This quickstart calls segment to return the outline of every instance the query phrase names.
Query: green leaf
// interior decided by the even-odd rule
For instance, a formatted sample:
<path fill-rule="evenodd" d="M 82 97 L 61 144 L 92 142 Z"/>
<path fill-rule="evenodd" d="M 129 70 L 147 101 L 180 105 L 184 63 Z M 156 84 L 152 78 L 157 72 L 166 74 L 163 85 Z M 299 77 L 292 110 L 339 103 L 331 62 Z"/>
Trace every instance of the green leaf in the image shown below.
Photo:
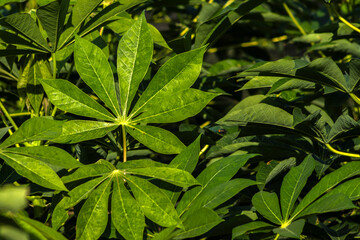
<path fill-rule="evenodd" d="M 202 171 L 196 179 L 203 186 L 197 186 L 187 191 L 184 195 L 181 200 L 178 204 L 176 209 L 180 216 L 184 214 L 194 202 L 201 194 L 204 191 L 208 188 L 214 187 L 219 185 L 230 180 L 245 163 L 251 158 L 255 156 L 254 154 L 248 154 L 244 155 L 236 155 L 223 158 L 213 163 Z"/>
<path fill-rule="evenodd" d="M 66 144 L 76 143 L 103 137 L 105 135 L 118 127 L 118 125 L 114 123 L 103 122 L 99 121 L 79 120 L 71 120 L 73 121 L 68 121 L 63 124 L 63 129 L 62 134 L 52 141 L 59 143 L 68 143 Z"/>
<path fill-rule="evenodd" d="M 94 163 L 96 164 L 91 164 L 80 167 L 70 174 L 61 178 L 64 183 L 67 183 L 87 178 L 95 177 L 100 176 L 104 174 L 109 173 L 112 171 L 107 165 L 99 163 Z"/>
<path fill-rule="evenodd" d="M 24 147 L 8 148 L 3 152 L 14 153 L 21 155 L 30 157 L 41 161 L 47 164 L 51 167 L 52 166 L 56 166 L 68 169 L 71 168 L 75 168 L 83 166 L 82 164 L 65 151 L 59 148 L 50 146 L 36 146 L 32 147 Z"/>
<path fill-rule="evenodd" d="M 24 209 L 27 205 L 27 201 L 26 196 L 28 195 L 29 189 L 28 187 L 21 186 L 17 186 L 5 185 L 0 188 L 0 212 L 5 212 L 10 211 L 14 213 L 18 212 Z"/>
<path fill-rule="evenodd" d="M 260 103 L 255 105 L 247 107 L 243 109 L 239 109 L 235 111 L 231 111 L 217 122 L 217 124 L 232 125 L 245 125 L 250 123 L 264 125 L 271 125 L 271 127 L 278 128 L 291 129 L 293 121 L 293 116 L 289 113 L 282 109 L 268 104 Z"/>
<path fill-rule="evenodd" d="M 61 234 L 54 229 L 49 227 L 44 224 L 40 222 L 29 218 L 25 216 L 23 216 L 19 214 L 20 215 L 16 215 L 15 221 L 21 226 L 22 225 L 25 223 L 26 225 L 30 226 L 40 232 L 44 239 L 53 240 L 66 240 L 66 238 Z"/>
<path fill-rule="evenodd" d="M 121 162 L 117 164 L 117 168 L 122 169 L 132 169 L 140 168 L 159 167 L 167 167 L 168 165 L 166 164 L 151 160 L 145 159 L 141 159 L 139 160 L 133 160 L 125 162 Z"/>
<path fill-rule="evenodd" d="M 127 1 L 115 2 L 110 5 L 102 10 L 97 14 L 82 27 L 80 28 L 79 33 L 80 36 L 83 36 L 101 26 L 118 18 L 117 15 L 132 7 L 137 5 L 143 2 L 145 2 L 145 0 L 125 0 Z"/>
<path fill-rule="evenodd" d="M 360 178 L 354 178 L 356 179 L 352 179 L 341 184 L 327 194 L 328 196 L 331 195 L 341 193 L 345 195 L 351 199 L 353 201 L 360 199 Z"/>
<path fill-rule="evenodd" d="M 329 143 L 333 141 L 334 141 L 346 138 L 355 137 L 359 136 L 360 132 L 360 124 L 348 115 L 341 115 L 336 121 L 334 125 L 332 127 L 327 137 L 327 138 L 326 142 Z"/>
<path fill-rule="evenodd" d="M 102 1 L 103 0 L 86 1 L 88 0 L 78 0 L 72 10 L 72 13 L 70 21 L 72 26 L 67 29 L 63 32 L 59 41 L 59 47 L 57 48 L 62 48 L 67 41 L 71 38 L 81 25 Z"/>
<path fill-rule="evenodd" d="M 147 25 L 144 12 L 133 25 L 124 35 L 121 39 L 118 46 L 117 61 L 117 69 L 119 80 L 120 97 L 123 116 L 127 115 L 133 99 L 141 82 L 143 79 L 148 69 L 153 53 L 153 44 L 151 34 L 148 25 Z"/>
<path fill-rule="evenodd" d="M 66 80 L 56 79 L 42 79 L 40 80 L 51 102 L 60 109 L 77 115 L 95 118 L 101 119 L 103 120 L 114 121 L 114 116 L 110 114 L 107 110 L 94 100 L 73 84 Z"/>
<path fill-rule="evenodd" d="M 79 213 L 76 225 L 77 227 L 76 235 L 76 239 L 81 240 L 81 239 L 90 240 L 97 240 L 105 230 L 107 225 L 108 217 L 108 203 L 110 192 L 111 185 L 112 181 L 108 179 L 98 186 L 97 189 L 92 192 L 82 207 Z"/>
<path fill-rule="evenodd" d="M 290 225 L 285 228 L 279 228 L 273 229 L 273 232 L 283 237 L 300 239 L 300 236 L 303 230 L 303 228 L 305 224 L 305 220 L 303 219 L 296 221 L 291 223 Z"/>
<path fill-rule="evenodd" d="M 214 209 L 231 198 L 244 189 L 248 187 L 256 184 L 256 182 L 248 179 L 243 179 L 237 178 L 221 184 L 209 187 L 202 191 L 200 195 L 194 200 L 191 206 L 188 211 L 191 212 L 198 209 L 203 208 L 201 207 L 207 208 Z"/>
<path fill-rule="evenodd" d="M 308 155 L 299 166 L 291 168 L 289 172 L 284 178 L 281 186 L 280 193 L 280 200 L 283 217 L 286 222 L 288 218 L 293 209 L 294 205 L 306 183 L 308 179 L 312 173 L 315 167 L 315 161 L 311 155 Z"/>
<path fill-rule="evenodd" d="M 270 221 L 276 224 L 281 225 L 282 223 L 282 219 L 279 202 L 278 197 L 276 193 L 272 193 L 261 191 L 260 191 L 253 196 L 252 200 L 252 204 L 261 215 Z"/>
<path fill-rule="evenodd" d="M 186 171 L 180 169 L 168 167 L 150 167 L 148 168 L 143 168 L 127 169 L 126 172 L 127 173 L 144 176 L 156 178 L 170 183 L 181 187 L 189 187 L 195 185 L 199 185 L 198 181 L 189 173 Z"/>
<path fill-rule="evenodd" d="M 66 208 L 70 208 L 76 205 L 82 200 L 88 198 L 88 197 L 94 190 L 94 189 L 108 178 L 109 178 L 109 174 L 105 174 L 104 176 L 93 179 L 86 182 L 76 187 L 67 193 L 69 197 L 65 197 L 62 201 L 64 200 L 66 202 L 62 205 Z"/>
<path fill-rule="evenodd" d="M 112 200 L 111 207 L 112 205 L 111 214 L 111 219 L 117 230 L 125 239 L 130 240 L 137 240 L 143 239 L 143 233 L 145 225 L 145 218 L 138 204 L 128 191 L 124 185 L 123 179 L 116 175 L 113 180 L 114 184 L 113 187 Z"/>
<path fill-rule="evenodd" d="M 170 162 L 169 167 L 180 169 L 187 171 L 191 174 L 193 172 L 197 164 L 199 157 L 200 148 L 200 144 L 201 134 L 197 139 L 186 148 L 179 154 Z M 169 196 L 169 197 L 172 202 L 175 203 L 181 194 L 182 188 L 174 186 L 168 186 L 167 188 L 162 190 Z"/>
<path fill-rule="evenodd" d="M 3 127 L 5 128 L 0 128 L 0 140 L 5 136 L 9 129 L 11 129 L 11 127 Z"/>
<path fill-rule="evenodd" d="M 249 231 L 255 230 L 261 228 L 265 228 L 272 227 L 274 226 L 270 224 L 265 222 L 257 221 L 253 221 L 255 222 L 251 222 L 235 227 L 232 231 L 232 239 L 236 239 L 236 238 L 241 236 L 248 232 Z"/>
<path fill-rule="evenodd" d="M 67 206 L 69 197 L 63 197 L 60 202 L 56 205 L 52 213 L 51 224 L 53 229 L 54 228 L 56 230 L 58 229 L 66 222 L 69 217 L 68 211 L 66 208 L 66 204 Z"/>
<path fill-rule="evenodd" d="M 244 2 L 236 2 L 214 15 L 210 20 L 204 23 L 197 27 L 196 31 L 196 35 L 194 47 L 204 46 L 208 43 L 213 44 L 234 24 L 242 18 L 246 14 L 250 12 L 251 10 L 264 2 L 264 0 L 249 0 Z M 210 21 L 215 18 L 215 21 Z M 221 19 L 217 19 L 219 16 Z"/>
<path fill-rule="evenodd" d="M 252 78 L 241 87 L 240 90 L 256 89 L 263 88 L 269 88 L 273 86 L 273 84 L 285 78 L 283 77 L 264 76 L 256 76 Z"/>
<path fill-rule="evenodd" d="M 16 13 L 8 16 L 4 18 L 0 19 L 0 24 L 9 28 L 17 33 L 18 33 L 24 36 L 30 40 L 34 42 L 47 51 L 50 51 L 50 49 L 42 35 L 38 27 L 35 22 L 30 15 L 31 14 L 23 13 Z"/>
<path fill-rule="evenodd" d="M 188 239 L 194 237 L 199 236 L 207 232 L 220 223 L 225 220 L 220 218 L 217 214 L 217 213 L 210 209 L 206 208 L 201 208 L 191 214 L 184 220 L 184 224 L 185 230 L 180 231 L 175 235 L 173 239 Z"/>
<path fill-rule="evenodd" d="M 141 178 L 127 175 L 124 175 L 139 205 L 146 217 L 158 224 L 165 227 L 175 226 L 182 227 L 182 224 L 177 214 L 175 209 L 169 198 L 157 187 L 148 181 Z"/>
<path fill-rule="evenodd" d="M 169 123 L 181 121 L 197 114 L 215 97 L 220 94 L 214 93 L 209 93 L 205 92 L 195 89 L 188 89 L 172 93 L 162 94 L 157 96 L 147 103 L 145 107 L 142 108 L 143 113 L 139 116 L 133 120 L 133 122 L 150 123 Z"/>
<path fill-rule="evenodd" d="M 177 154 L 181 152 L 185 147 L 183 143 L 172 133 L 164 129 L 152 126 L 138 125 L 135 126 L 129 125 L 126 128 L 127 132 L 138 141 L 154 151 L 164 154 Z"/>
<path fill-rule="evenodd" d="M 266 184 L 269 182 L 281 173 L 292 167 L 296 165 L 296 159 L 294 158 L 288 158 L 290 159 L 283 160 L 279 162 L 274 161 L 270 161 L 270 163 L 263 163 L 258 171 L 256 177 L 256 181 L 261 184 L 258 184 L 259 190 L 263 190 Z"/>
<path fill-rule="evenodd" d="M 107 58 L 102 50 L 94 44 L 86 40 L 76 36 L 74 51 L 75 65 L 77 70 L 79 74 L 82 79 L 112 111 L 116 116 L 120 117 L 120 107 L 117 99 L 114 80 L 113 73 Z"/>
<path fill-rule="evenodd" d="M 358 89 L 359 85 L 360 75 L 360 60 L 358 59 L 352 59 L 349 64 L 350 76 L 349 82 L 348 84 L 349 92 L 353 92 Z"/>
<path fill-rule="evenodd" d="M 33 141 L 47 140 L 51 140 L 57 137 L 61 134 L 63 122 L 59 121 L 55 121 L 49 118 L 40 117 L 38 118 L 33 118 L 29 119 L 23 123 L 15 133 L 9 137 L 1 144 L 0 143 L 0 148 L 4 148 L 18 143 Z"/>
<path fill-rule="evenodd" d="M 344 180 L 352 177 L 356 175 L 360 174 L 360 162 L 350 162 L 338 169 L 328 174 L 320 180 L 320 182 L 314 186 L 302 200 L 296 208 L 292 215 L 293 218 L 303 211 L 303 210 L 323 194 Z"/>
<path fill-rule="evenodd" d="M 52 44 L 52 48 L 54 52 L 57 48 L 57 42 L 59 38 L 62 31 L 70 1 L 68 0 L 64 0 L 60 1 L 53 1 L 50 3 L 37 9 L 36 13 L 43 27 L 47 33 L 47 35 L 49 39 Z"/>
<path fill-rule="evenodd" d="M 148 86 L 135 105 L 131 113 L 131 117 L 135 115 L 143 109 L 151 100 L 155 98 L 159 95 L 165 95 L 190 88 L 194 83 L 200 74 L 205 48 L 201 48 L 183 53 L 176 55 L 170 59 L 160 68 L 152 79 Z"/>
<path fill-rule="evenodd" d="M 56 173 L 47 165 L 45 163 L 34 158 L 12 153 L 0 152 L 0 157 L 19 174 L 27 178 L 33 182 L 41 186 L 51 189 L 59 190 L 64 191 L 68 191 Z"/>
<path fill-rule="evenodd" d="M 303 216 L 314 214 L 325 213 L 330 212 L 341 211 L 343 210 L 357 208 L 347 196 L 342 193 L 338 193 L 338 194 L 327 195 L 327 194 L 317 200 L 300 213 L 296 218 L 299 218 Z"/>

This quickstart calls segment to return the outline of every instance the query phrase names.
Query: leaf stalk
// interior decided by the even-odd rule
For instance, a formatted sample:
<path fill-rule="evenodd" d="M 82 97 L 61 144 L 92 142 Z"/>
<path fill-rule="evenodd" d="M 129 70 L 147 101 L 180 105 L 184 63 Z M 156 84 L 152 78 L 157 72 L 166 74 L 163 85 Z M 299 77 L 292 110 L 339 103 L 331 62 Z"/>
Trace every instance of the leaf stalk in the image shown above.
<path fill-rule="evenodd" d="M 329 143 L 325 144 L 328 149 L 334 153 L 338 154 L 339 155 L 351 157 L 358 158 L 360 158 L 360 154 L 350 153 L 339 151 L 335 149 L 329 144 L 327 144 Z"/>
<path fill-rule="evenodd" d="M 127 155 L 126 140 L 126 132 L 125 125 L 122 125 L 122 129 L 123 145 L 123 162 L 126 162 L 127 160 Z"/>

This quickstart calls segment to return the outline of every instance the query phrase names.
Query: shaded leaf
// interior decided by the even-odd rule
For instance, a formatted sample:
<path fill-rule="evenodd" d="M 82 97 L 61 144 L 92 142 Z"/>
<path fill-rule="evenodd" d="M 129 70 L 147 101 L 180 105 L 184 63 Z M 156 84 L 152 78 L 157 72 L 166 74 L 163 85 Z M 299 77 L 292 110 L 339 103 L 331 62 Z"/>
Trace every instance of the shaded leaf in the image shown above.
<path fill-rule="evenodd" d="M 276 224 L 281 225 L 282 223 L 282 217 L 280 209 L 279 200 L 276 194 L 277 193 L 272 193 L 261 191 L 260 191 L 253 196 L 252 200 L 252 204 L 261 215 L 270 221 Z"/>
<path fill-rule="evenodd" d="M 277 228 L 272 231 L 277 234 L 278 234 L 283 237 L 293 238 L 300 239 L 300 236 L 303 230 L 303 228 L 305 224 L 305 220 L 303 219 L 296 221 L 291 223 L 290 225 L 285 228 Z"/>

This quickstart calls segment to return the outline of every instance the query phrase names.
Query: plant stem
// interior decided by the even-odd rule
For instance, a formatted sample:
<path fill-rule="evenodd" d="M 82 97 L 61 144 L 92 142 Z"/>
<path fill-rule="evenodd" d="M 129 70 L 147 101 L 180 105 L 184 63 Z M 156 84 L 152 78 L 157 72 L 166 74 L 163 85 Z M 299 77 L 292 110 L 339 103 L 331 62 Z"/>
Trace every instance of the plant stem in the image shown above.
<path fill-rule="evenodd" d="M 332 6 L 332 9 L 336 15 L 339 19 L 341 21 L 349 27 L 355 31 L 359 33 L 360 33 L 360 29 L 355 26 L 351 23 L 346 20 L 346 19 L 341 16 L 335 8 L 336 7 Z"/>
<path fill-rule="evenodd" d="M 299 23 L 294 16 L 286 3 L 284 1 L 283 5 L 287 13 L 293 22 L 299 30 L 300 31 L 302 35 L 306 35 L 306 33 L 302 27 Z"/>
<path fill-rule="evenodd" d="M 209 147 L 208 143 L 207 145 L 204 146 L 199 153 L 199 156 L 201 156 Z"/>
<path fill-rule="evenodd" d="M 360 98 L 358 97 L 353 93 L 349 93 L 350 97 L 359 105 L 360 105 Z"/>
<path fill-rule="evenodd" d="M 12 117 L 17 117 L 30 115 L 33 113 L 27 112 L 23 112 L 19 113 L 15 113 L 9 115 Z"/>
<path fill-rule="evenodd" d="M 281 235 L 277 234 L 274 239 L 275 240 L 277 240 L 280 236 Z"/>
<path fill-rule="evenodd" d="M 127 160 L 126 140 L 126 132 L 125 125 L 122 125 L 122 129 L 123 145 L 123 162 L 126 162 Z"/>
<path fill-rule="evenodd" d="M 53 67 L 53 79 L 56 79 L 56 74 L 57 70 L 56 63 L 56 54 L 54 53 L 52 53 Z M 56 113 L 57 109 L 57 108 L 55 105 L 54 108 L 51 114 L 52 117 L 54 117 Z"/>
<path fill-rule="evenodd" d="M 3 104 L 2 103 L 0 99 L 0 108 L 1 110 L 7 118 L 11 124 L 14 128 L 16 131 L 18 128 L 18 127 L 10 115 L 7 111 Z"/>
<path fill-rule="evenodd" d="M 344 156 L 359 158 L 360 158 L 360 154 L 351 153 L 343 152 L 339 151 L 335 149 L 329 144 L 327 144 L 329 143 L 325 144 L 328 149 L 334 153 Z"/>

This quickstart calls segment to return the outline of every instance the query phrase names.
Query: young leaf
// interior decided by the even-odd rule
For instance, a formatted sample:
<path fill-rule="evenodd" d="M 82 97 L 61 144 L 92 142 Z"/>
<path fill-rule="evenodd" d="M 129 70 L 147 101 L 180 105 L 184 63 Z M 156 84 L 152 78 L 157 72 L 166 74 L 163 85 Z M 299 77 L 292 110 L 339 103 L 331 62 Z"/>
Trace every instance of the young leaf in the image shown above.
<path fill-rule="evenodd" d="M 117 70 L 119 79 L 120 99 L 123 113 L 122 114 L 123 116 L 127 115 L 133 99 L 141 82 L 143 79 L 148 69 L 153 53 L 153 44 L 151 34 L 148 25 L 147 25 L 144 12 L 133 25 L 124 35 L 121 39 L 118 46 L 117 61 Z"/>
<path fill-rule="evenodd" d="M 312 173 L 314 169 L 315 165 L 313 157 L 310 155 L 308 155 L 299 166 L 291 168 L 290 172 L 284 177 L 281 187 L 280 192 L 280 200 L 283 217 L 286 222 L 288 218 L 296 201 L 299 196 L 301 191 L 306 184 L 308 178 Z"/>
<path fill-rule="evenodd" d="M 159 95 L 163 95 L 167 93 L 171 93 L 187 89 L 193 85 L 200 73 L 204 54 L 206 48 L 201 48 L 183 53 L 176 55 L 170 59 L 160 68 L 152 79 L 148 86 L 135 105 L 130 115 L 133 116 L 140 112 L 151 100 Z"/>
<path fill-rule="evenodd" d="M 328 174 L 320 180 L 320 182 L 314 186 L 306 196 L 302 200 L 293 212 L 292 217 L 293 218 L 297 216 L 300 213 L 308 206 L 319 197 L 327 191 L 334 187 L 342 181 L 346 179 L 350 178 L 356 175 L 360 174 L 360 162 L 350 162 L 338 169 Z"/>
<path fill-rule="evenodd" d="M 160 94 L 156 97 L 148 101 L 146 105 L 142 109 L 143 113 L 136 118 L 134 118 L 133 122 L 152 123 L 169 123 L 181 121 L 197 114 L 215 97 L 219 95 L 215 93 L 209 93 L 205 92 L 195 89 L 185 89 L 187 90 L 179 91 L 174 93 Z"/>
<path fill-rule="evenodd" d="M 348 115 L 341 115 L 336 121 L 334 125 L 332 127 L 327 137 L 327 138 L 326 142 L 329 143 L 333 141 L 334 141 L 346 138 L 355 137 L 359 136 L 360 132 L 360 124 Z"/>
<path fill-rule="evenodd" d="M 111 179 L 108 179 L 98 186 L 97 189 L 92 192 L 89 197 L 84 204 L 81 209 L 78 216 L 77 223 L 76 239 L 81 240 L 97 240 L 105 230 L 108 220 L 108 203 L 110 192 L 111 183 L 112 183 Z"/>
<path fill-rule="evenodd" d="M 129 125 L 126 128 L 127 132 L 138 141 L 153 150 L 160 153 L 165 154 L 177 154 L 181 152 L 185 147 L 183 143 L 174 135 L 170 132 L 164 129 L 152 126 L 138 125 L 135 126 Z"/>
<path fill-rule="evenodd" d="M 278 234 L 283 237 L 300 239 L 300 236 L 303 230 L 303 228 L 305 224 L 305 220 L 303 219 L 296 221 L 291 223 L 290 225 L 285 228 L 277 228 L 272 231 L 277 234 Z"/>
<path fill-rule="evenodd" d="M 60 109 L 75 114 L 82 116 L 96 118 L 104 120 L 112 121 L 115 119 L 113 115 L 108 112 L 107 110 L 94 100 L 73 84 L 66 80 L 56 79 L 42 79 L 40 80 L 51 102 L 55 105 Z"/>
<path fill-rule="evenodd" d="M 35 146 L 33 147 L 23 147 L 9 148 L 5 149 L 5 152 L 14 153 L 25 156 L 31 157 L 41 161 L 47 164 L 51 167 L 52 166 L 56 166 L 68 169 L 71 168 L 75 168 L 83 166 L 82 164 L 65 151 L 59 148 L 50 146 Z"/>
<path fill-rule="evenodd" d="M 120 117 L 120 107 L 117 99 L 114 80 L 113 73 L 107 58 L 102 50 L 94 44 L 86 40 L 76 36 L 74 51 L 75 65 L 78 72 L 83 81 L 90 87 L 105 104 L 105 105 L 111 109 L 115 116 Z"/>
<path fill-rule="evenodd" d="M 139 175 L 156 178 L 170 183 L 181 187 L 189 187 L 195 185 L 199 185 L 198 181 L 189 173 L 186 171 L 180 169 L 167 167 L 151 167 L 149 168 L 142 168 L 128 169 L 127 168 L 126 173 L 130 173 L 132 174 Z"/>
<path fill-rule="evenodd" d="M 64 123 L 61 135 L 54 139 L 53 138 L 53 142 L 60 143 L 65 143 L 69 144 L 72 143 L 76 143 L 84 141 L 103 137 L 105 135 L 118 127 L 118 125 L 114 123 L 103 122 L 99 121 L 79 120 L 71 120 L 73 121 L 68 121 Z"/>
<path fill-rule="evenodd" d="M 33 182 L 41 186 L 51 189 L 59 190 L 64 191 L 68 191 L 56 173 L 47 165 L 41 161 L 38 160 L 31 157 L 20 155 L 18 154 L 2 152 L 0 150 L 0 157 L 19 174 L 27 178 Z"/>
<path fill-rule="evenodd" d="M 8 131 L 8 130 L 12 128 L 10 127 L 3 127 L 5 128 L 0 128 L 0 140 L 3 138 Z"/>
<path fill-rule="evenodd" d="M 184 224 L 185 230 L 181 230 L 177 232 L 173 239 L 187 239 L 202 235 L 220 223 L 224 220 L 219 217 L 216 212 L 208 208 L 201 208 L 191 214 L 184 220 Z"/>
<path fill-rule="evenodd" d="M 51 140 L 57 137 L 61 134 L 63 122 L 59 121 L 55 121 L 49 118 L 44 118 L 41 117 L 37 118 L 31 118 L 24 122 L 14 134 L 9 137 L 1 144 L 0 143 L 0 148 L 4 148 L 18 143 L 33 141 L 46 140 Z"/>
<path fill-rule="evenodd" d="M 117 230 L 125 239 L 130 240 L 138 240 L 143 239 L 143 233 L 145 225 L 145 218 L 138 204 L 128 191 L 124 185 L 123 179 L 116 175 L 113 180 L 113 189 L 111 207 L 111 219 Z"/>
<path fill-rule="evenodd" d="M 229 181 L 246 162 L 251 158 L 255 156 L 254 154 L 246 154 L 244 155 L 236 155 L 227 157 L 219 160 L 215 162 L 209 166 L 203 171 L 199 175 L 196 179 L 203 186 L 197 186 L 191 189 L 185 193 L 181 200 L 178 204 L 176 209 L 180 216 L 184 214 L 198 197 L 199 197 L 201 193 L 207 189 L 218 185 L 225 182 Z"/>
<path fill-rule="evenodd" d="M 253 196 L 252 200 L 252 204 L 261 215 L 270 221 L 276 224 L 281 225 L 282 223 L 282 217 L 280 209 L 279 201 L 277 196 L 276 193 L 272 193 L 261 191 L 260 191 Z"/>
<path fill-rule="evenodd" d="M 157 187 L 148 181 L 141 178 L 128 175 L 124 175 L 139 205 L 146 217 L 158 224 L 165 227 L 175 226 L 182 227 L 182 224 L 175 210 L 173 205 L 168 197 Z"/>

